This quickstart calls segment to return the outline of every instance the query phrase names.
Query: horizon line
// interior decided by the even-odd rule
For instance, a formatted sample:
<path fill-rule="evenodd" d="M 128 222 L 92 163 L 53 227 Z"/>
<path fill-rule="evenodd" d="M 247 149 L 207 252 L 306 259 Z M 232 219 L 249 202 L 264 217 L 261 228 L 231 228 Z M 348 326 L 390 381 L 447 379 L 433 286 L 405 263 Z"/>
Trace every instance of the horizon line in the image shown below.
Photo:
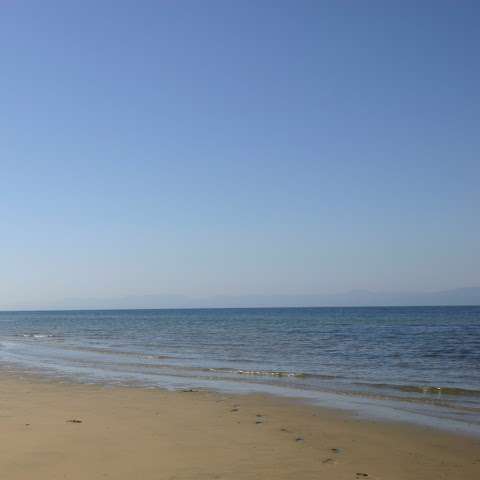
<path fill-rule="evenodd" d="M 39 312 L 45 313 L 50 312 L 66 312 L 111 311 L 147 311 L 170 310 L 244 310 L 254 309 L 259 310 L 284 309 L 358 309 L 381 308 L 400 308 L 404 309 L 409 308 L 473 308 L 480 307 L 480 304 L 449 304 L 415 305 L 331 305 L 309 306 L 257 306 L 221 307 L 217 306 L 209 307 L 151 307 L 129 308 L 71 308 L 23 309 L 4 309 L 0 308 L 0 313 L 17 313 L 28 312 L 32 313 Z"/>

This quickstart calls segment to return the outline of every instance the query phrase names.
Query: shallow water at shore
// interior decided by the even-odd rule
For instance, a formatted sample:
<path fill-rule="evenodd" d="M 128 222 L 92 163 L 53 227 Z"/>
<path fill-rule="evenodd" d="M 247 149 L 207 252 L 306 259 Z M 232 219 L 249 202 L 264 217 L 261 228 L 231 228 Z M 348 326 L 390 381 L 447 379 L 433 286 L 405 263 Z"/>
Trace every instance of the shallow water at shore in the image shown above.
<path fill-rule="evenodd" d="M 0 312 L 0 360 L 4 367 L 68 378 L 78 381 L 155 386 L 172 389 L 194 387 L 243 392 L 268 392 L 359 411 L 371 415 L 480 432 L 480 307 L 414 307 L 406 308 L 205 309 L 189 310 L 87 311 L 51 312 Z"/>

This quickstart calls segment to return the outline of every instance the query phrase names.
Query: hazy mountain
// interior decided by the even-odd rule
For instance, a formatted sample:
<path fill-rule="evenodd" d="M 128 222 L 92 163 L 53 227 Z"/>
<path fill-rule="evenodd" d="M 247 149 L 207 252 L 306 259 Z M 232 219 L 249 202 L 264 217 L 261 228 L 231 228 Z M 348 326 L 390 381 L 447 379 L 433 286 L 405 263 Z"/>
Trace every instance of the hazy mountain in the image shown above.
<path fill-rule="evenodd" d="M 239 307 L 267 307 L 330 306 L 411 306 L 444 305 L 480 305 L 480 287 L 472 287 L 432 292 L 373 292 L 365 290 L 356 290 L 343 293 L 324 295 L 251 295 L 227 296 L 223 295 L 199 298 L 195 298 L 182 295 L 160 295 L 128 296 L 112 298 L 66 299 L 58 302 L 41 305 L 24 304 L 4 305 L 3 309 L 107 309 L 152 308 Z"/>

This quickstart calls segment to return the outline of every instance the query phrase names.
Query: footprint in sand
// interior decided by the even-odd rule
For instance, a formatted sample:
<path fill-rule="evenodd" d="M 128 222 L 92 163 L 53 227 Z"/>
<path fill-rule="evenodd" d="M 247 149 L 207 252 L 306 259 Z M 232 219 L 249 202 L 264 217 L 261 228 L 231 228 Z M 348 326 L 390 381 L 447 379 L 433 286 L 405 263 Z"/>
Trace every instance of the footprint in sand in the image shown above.
<path fill-rule="evenodd" d="M 256 422 L 254 423 L 259 424 L 265 423 L 264 422 L 265 418 L 264 416 L 260 414 L 256 414 Z"/>

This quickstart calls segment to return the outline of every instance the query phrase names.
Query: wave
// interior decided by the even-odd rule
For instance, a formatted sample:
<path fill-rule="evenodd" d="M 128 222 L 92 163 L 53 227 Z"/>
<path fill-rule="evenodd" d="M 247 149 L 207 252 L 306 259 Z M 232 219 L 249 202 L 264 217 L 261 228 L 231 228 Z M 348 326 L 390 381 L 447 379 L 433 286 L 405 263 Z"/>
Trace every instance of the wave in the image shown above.
<path fill-rule="evenodd" d="M 160 359 L 177 359 L 178 357 L 172 355 L 162 354 L 154 354 L 136 351 L 118 350 L 114 348 L 91 347 L 89 346 L 78 346 L 63 346 L 62 348 L 69 350 L 81 352 L 87 352 L 107 355 L 123 357 L 135 357 L 141 359 L 147 359 L 151 360 Z"/>
<path fill-rule="evenodd" d="M 114 348 L 90 346 L 84 345 L 76 345 L 62 344 L 58 351 L 84 352 L 123 357 L 123 356 L 134 357 L 153 360 L 158 359 L 177 359 L 178 357 L 172 355 L 162 354 L 152 354 L 143 352 L 123 350 L 118 350 Z M 31 333 L 25 334 L 16 334 L 15 337 L 20 338 L 37 340 L 54 339 L 64 339 L 65 337 L 60 335 L 43 333 Z M 16 342 L 12 342 L 12 346 L 15 345 Z"/>
<path fill-rule="evenodd" d="M 63 338 L 63 336 L 54 334 L 42 333 L 23 333 L 25 334 L 20 334 L 14 335 L 19 337 L 28 338 L 38 339 L 51 338 Z"/>
<path fill-rule="evenodd" d="M 232 373 L 240 375 L 257 376 L 282 377 L 306 378 L 333 379 L 340 377 L 333 375 L 314 374 L 301 372 L 297 372 L 260 370 L 249 370 L 226 368 L 222 368 L 218 367 L 216 368 L 212 368 L 204 369 L 213 372 L 228 373 Z"/>
<path fill-rule="evenodd" d="M 462 396 L 480 397 L 480 390 L 461 388 L 441 386 L 419 385 L 403 385 L 383 383 L 354 382 L 355 385 L 371 387 L 371 388 L 395 390 L 410 393 L 437 395 Z"/>

